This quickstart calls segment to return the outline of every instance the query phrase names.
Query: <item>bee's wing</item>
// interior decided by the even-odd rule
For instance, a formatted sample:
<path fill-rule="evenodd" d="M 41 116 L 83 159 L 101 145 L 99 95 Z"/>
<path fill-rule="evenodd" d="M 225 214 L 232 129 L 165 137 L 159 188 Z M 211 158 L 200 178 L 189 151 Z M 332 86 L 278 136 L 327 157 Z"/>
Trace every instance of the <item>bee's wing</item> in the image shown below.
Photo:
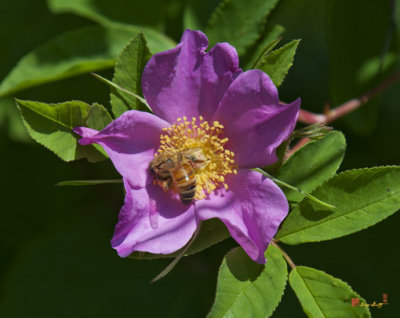
<path fill-rule="evenodd" d="M 200 147 L 194 147 L 196 148 L 192 148 L 186 149 L 181 152 L 184 157 L 194 163 L 201 163 L 209 160 L 204 154 L 203 149 Z"/>

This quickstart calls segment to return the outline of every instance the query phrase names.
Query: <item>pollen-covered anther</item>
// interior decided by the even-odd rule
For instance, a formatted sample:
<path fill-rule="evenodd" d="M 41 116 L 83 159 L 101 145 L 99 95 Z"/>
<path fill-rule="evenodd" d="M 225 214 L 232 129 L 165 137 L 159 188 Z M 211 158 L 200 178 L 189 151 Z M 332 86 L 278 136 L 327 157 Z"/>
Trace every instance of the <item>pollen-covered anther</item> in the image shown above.
<path fill-rule="evenodd" d="M 164 153 L 175 154 L 182 153 L 181 160 L 189 163 L 193 170 L 196 180 L 196 187 L 195 200 L 204 199 L 207 195 L 220 188 L 228 189 L 225 176 L 232 173 L 237 174 L 234 158 L 234 153 L 223 146 L 229 141 L 227 137 L 222 137 L 224 126 L 217 121 L 213 121 L 210 125 L 202 116 L 197 117 L 192 117 L 190 121 L 184 115 L 182 118 L 178 118 L 174 124 L 167 128 L 164 128 L 160 137 L 160 146 L 155 155 L 156 157 Z"/>

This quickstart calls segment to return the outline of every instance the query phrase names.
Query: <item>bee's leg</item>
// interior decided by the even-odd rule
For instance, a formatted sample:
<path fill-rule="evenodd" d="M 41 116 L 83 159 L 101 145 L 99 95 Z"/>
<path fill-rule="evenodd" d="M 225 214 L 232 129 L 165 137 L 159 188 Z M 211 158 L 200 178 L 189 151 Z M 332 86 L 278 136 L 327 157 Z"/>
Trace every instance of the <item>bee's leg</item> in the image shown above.
<path fill-rule="evenodd" d="M 171 189 L 172 182 L 172 178 L 167 178 L 169 179 L 164 180 L 162 184 L 164 191 L 169 191 L 167 190 Z"/>
<path fill-rule="evenodd" d="M 211 161 L 211 159 L 208 159 L 201 162 L 201 167 L 202 169 L 206 167 Z"/>

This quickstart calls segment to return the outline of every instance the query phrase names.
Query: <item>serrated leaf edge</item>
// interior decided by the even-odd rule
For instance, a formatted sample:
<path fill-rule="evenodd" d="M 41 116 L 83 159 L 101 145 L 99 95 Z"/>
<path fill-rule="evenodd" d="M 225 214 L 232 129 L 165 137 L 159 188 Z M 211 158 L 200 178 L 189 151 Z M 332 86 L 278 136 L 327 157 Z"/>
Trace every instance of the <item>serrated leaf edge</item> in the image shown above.
<path fill-rule="evenodd" d="M 41 103 L 49 105 L 56 105 L 66 103 L 66 102 L 55 103 L 53 104 L 49 104 L 37 101 L 23 100 L 15 99 L 15 101 L 20 112 L 23 123 L 30 137 L 36 142 L 54 154 L 60 159 L 63 161 L 67 162 L 71 162 L 75 160 L 77 159 L 75 159 L 67 160 L 63 159 L 60 155 L 39 140 L 34 138 L 31 133 L 30 127 L 28 123 L 22 114 L 18 101 L 22 101 L 33 102 Z M 71 130 L 71 135 L 75 136 L 74 135 L 74 134 L 71 127 L 67 126 L 56 121 L 53 122 L 55 122 L 63 127 L 68 128 L 66 129 Z M 39 115 L 43 114 L 39 113 L 32 109 L 24 105 L 20 105 L 27 108 L 35 113 Z M 90 104 L 77 100 L 66 101 L 68 102 L 81 102 L 86 104 L 90 106 Z M 101 152 L 92 145 L 88 146 L 91 147 L 96 151 L 102 154 Z M 42 116 L 49 120 L 53 121 L 52 119 L 47 116 Z M 77 143 L 75 147 L 74 149 L 78 148 L 77 147 Z M 107 158 L 106 156 L 105 159 Z"/>
<path fill-rule="evenodd" d="M 289 62 L 286 72 L 282 75 L 284 75 L 282 80 L 277 83 L 274 83 L 276 87 L 279 87 L 283 82 L 286 77 L 286 76 L 293 65 L 294 57 L 297 51 L 298 46 L 301 41 L 301 39 L 295 39 L 275 50 L 271 51 L 259 60 L 259 63 L 256 64 L 254 68 L 261 69 L 262 65 L 265 63 L 266 59 L 272 56 L 280 54 L 283 51 L 289 47 L 294 46 L 295 48 L 294 52 L 290 59 L 290 64 Z"/>
<path fill-rule="evenodd" d="M 305 241 L 298 243 L 293 244 L 285 242 L 281 239 L 296 233 L 297 233 L 309 228 L 322 224 L 323 222 L 319 223 L 303 228 L 299 231 L 288 234 L 284 236 L 276 237 L 280 241 L 286 244 L 293 245 L 297 245 L 307 243 L 327 241 L 330 240 L 353 234 L 366 229 L 384 220 L 395 213 L 397 212 L 395 211 L 382 219 L 372 224 L 366 226 L 356 231 L 336 237 L 328 239 L 315 240 Z M 357 171 L 376 170 L 383 168 L 400 168 L 400 166 L 392 165 L 386 165 L 384 166 L 374 167 L 368 168 L 352 169 L 344 171 L 338 174 L 334 175 L 321 184 L 311 192 L 311 194 L 319 190 L 319 188 L 324 186 L 325 184 L 329 182 L 334 178 L 342 176 L 346 174 L 353 173 Z M 356 213 L 353 211 L 343 215 L 339 215 L 333 218 L 329 219 L 329 221 L 342 217 L 346 217 L 347 214 Z"/>
<path fill-rule="evenodd" d="M 39 115 L 68 129 L 72 129 L 75 127 L 72 127 L 68 126 L 63 123 L 58 121 L 53 118 L 46 115 L 40 112 L 39 112 L 35 109 L 33 109 L 28 106 L 22 104 L 23 102 L 44 104 L 50 106 L 55 106 L 63 104 L 68 103 L 76 102 L 85 104 L 90 107 L 89 108 L 87 112 L 87 114 L 85 114 L 85 120 L 86 122 L 90 109 L 91 105 L 85 102 L 77 100 L 74 100 L 57 103 L 46 103 L 38 101 L 25 100 L 15 99 L 15 100 L 18 105 L 18 106 L 22 106 L 27 108 Z"/>
<path fill-rule="evenodd" d="M 348 283 L 325 272 L 311 267 L 305 266 L 298 266 L 294 269 L 292 269 L 288 276 L 289 276 L 289 283 L 291 286 L 290 281 L 290 277 L 293 271 L 296 271 L 297 275 L 301 278 L 303 284 L 310 293 L 312 296 L 314 300 L 316 300 L 314 296 L 311 292 L 308 286 L 305 282 L 302 275 L 300 275 L 299 271 L 296 269 L 301 268 L 299 269 L 304 268 L 313 270 L 323 274 L 329 277 L 330 279 L 338 281 L 339 284 L 348 288 L 352 292 L 359 298 L 365 302 L 365 299 L 363 298 L 356 292 L 354 290 Z M 304 308 L 295 290 L 292 287 L 292 289 L 296 295 L 304 311 Z M 319 304 L 315 301 L 315 304 L 316 302 L 319 309 L 321 308 Z M 368 308 L 369 316 L 371 316 L 371 315 Z M 322 309 L 321 312 L 322 313 L 323 313 Z"/>
<path fill-rule="evenodd" d="M 130 40 L 123 48 L 118 55 L 118 56 L 114 65 L 112 82 L 118 85 L 119 85 L 115 80 L 116 75 L 117 67 L 120 67 L 121 63 L 120 62 L 123 56 L 127 52 L 129 47 L 140 37 L 143 42 L 142 43 L 139 39 L 138 44 L 140 45 L 143 43 L 144 48 L 148 50 L 147 51 L 149 54 L 151 58 L 152 54 L 147 44 L 147 41 L 145 37 L 142 29 L 140 29 Z M 113 93 L 111 88 L 110 93 L 110 104 L 112 107 L 112 99 L 111 97 Z M 141 101 L 136 98 L 136 100 L 139 105 L 142 104 L 145 106 L 147 106 L 141 102 Z M 131 106 L 127 105 L 128 110 L 132 110 L 133 109 Z M 134 93 L 138 93 L 135 90 Z M 118 95 L 120 95 L 119 91 L 118 93 L 117 91 Z M 114 117 L 116 117 L 116 114 L 114 114 Z M 141 78 L 139 82 L 141 83 Z"/>
<path fill-rule="evenodd" d="M 289 273 L 287 269 L 287 264 L 281 252 L 279 249 L 269 244 L 268 248 L 270 247 L 274 249 L 279 252 L 279 254 L 282 259 L 285 266 L 286 271 L 285 272 L 285 281 L 281 295 L 279 298 L 279 300 L 274 308 L 271 312 L 269 316 L 265 316 L 267 317 L 271 317 L 281 302 L 286 289 L 289 277 Z M 217 278 L 217 284 L 218 282 L 218 277 L 219 277 L 222 270 L 226 267 L 227 267 L 226 258 L 229 255 L 235 252 L 236 250 L 242 248 L 240 247 L 235 247 L 228 251 L 224 257 L 221 265 L 219 268 Z M 215 289 L 215 292 L 214 301 L 211 307 L 209 312 L 206 317 L 208 318 L 212 317 L 210 315 L 213 308 L 214 308 L 215 302 L 217 296 L 218 284 Z M 231 312 L 231 310 L 237 299 L 241 296 L 243 292 L 240 292 L 235 298 L 235 299 L 229 307 L 229 309 L 225 312 Z M 250 282 L 246 282 L 248 283 L 244 286 L 244 290 L 245 289 L 249 286 Z M 257 290 L 262 296 L 264 294 L 263 293 L 259 291 L 257 287 L 253 284 Z M 268 251 L 265 251 L 265 255 L 266 253 Z"/>
<path fill-rule="evenodd" d="M 219 19 L 218 15 L 222 13 L 223 13 L 224 7 L 232 0 L 222 0 L 212 13 L 207 23 L 206 22 L 205 30 L 209 30 L 208 29 L 213 27 L 218 20 Z M 267 19 L 270 14 L 275 8 L 276 7 L 279 0 L 277 0 L 273 6 L 267 11 L 261 20 L 260 18 L 259 25 L 259 29 L 264 25 L 266 24 Z M 259 31 L 256 37 L 253 42 L 253 44 L 256 43 L 261 37 L 262 35 Z M 244 48 L 243 47 L 244 54 L 252 44 L 250 44 Z"/>

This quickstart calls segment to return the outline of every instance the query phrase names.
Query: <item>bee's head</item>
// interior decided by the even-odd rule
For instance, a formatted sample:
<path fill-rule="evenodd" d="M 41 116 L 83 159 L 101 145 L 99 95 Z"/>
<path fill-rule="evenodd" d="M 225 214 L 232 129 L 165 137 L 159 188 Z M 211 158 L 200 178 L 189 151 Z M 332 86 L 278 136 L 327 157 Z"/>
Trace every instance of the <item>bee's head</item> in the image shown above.
<path fill-rule="evenodd" d="M 150 167 L 150 171 L 154 174 L 159 176 L 160 174 L 164 175 L 172 170 L 176 167 L 176 164 L 174 159 L 172 155 L 166 154 L 162 154 L 164 155 L 159 155 L 151 162 Z"/>

